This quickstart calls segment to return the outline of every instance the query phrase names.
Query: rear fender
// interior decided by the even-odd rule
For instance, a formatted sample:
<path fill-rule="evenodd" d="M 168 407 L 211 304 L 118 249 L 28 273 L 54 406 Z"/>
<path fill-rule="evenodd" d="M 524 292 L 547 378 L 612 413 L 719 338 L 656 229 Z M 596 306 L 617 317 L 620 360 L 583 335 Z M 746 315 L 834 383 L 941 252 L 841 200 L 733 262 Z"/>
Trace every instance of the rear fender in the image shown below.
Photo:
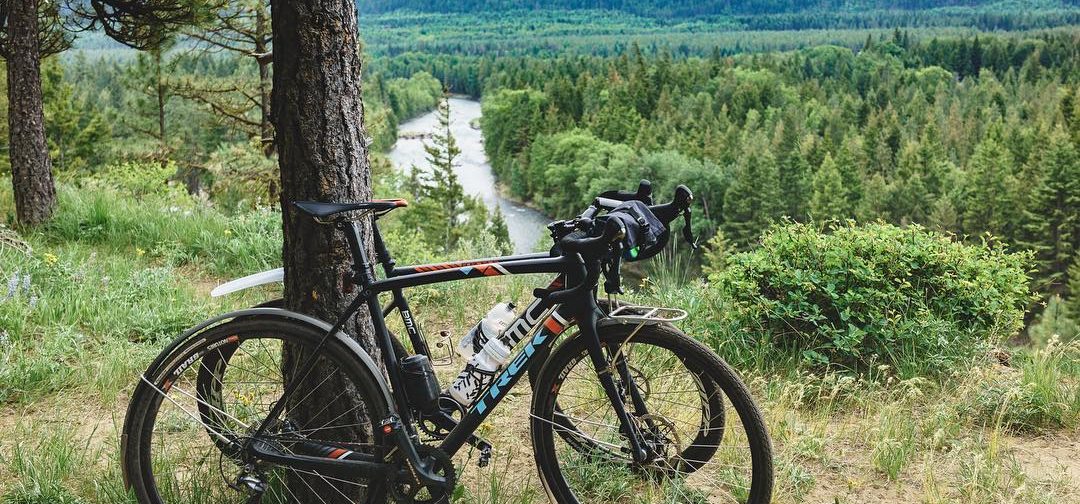
<path fill-rule="evenodd" d="M 211 291 L 211 297 L 219 297 L 263 285 L 278 283 L 283 283 L 284 279 L 284 268 L 278 268 L 273 270 L 265 271 L 230 281 L 224 284 L 218 286 Z"/>

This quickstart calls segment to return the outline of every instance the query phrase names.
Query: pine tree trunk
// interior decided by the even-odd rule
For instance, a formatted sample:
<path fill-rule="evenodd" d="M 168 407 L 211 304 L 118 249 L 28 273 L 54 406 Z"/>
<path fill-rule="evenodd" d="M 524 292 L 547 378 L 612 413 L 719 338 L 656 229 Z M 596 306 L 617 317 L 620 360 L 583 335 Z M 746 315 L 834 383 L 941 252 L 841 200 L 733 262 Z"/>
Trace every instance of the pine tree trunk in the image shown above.
<path fill-rule="evenodd" d="M 341 283 L 352 262 L 343 235 L 327 226 L 319 225 L 290 204 L 295 201 L 361 201 L 371 198 L 371 175 L 364 129 L 360 79 L 361 70 L 354 0 L 272 0 L 273 46 L 273 117 L 281 172 L 284 239 L 285 301 L 287 308 L 332 322 L 340 316 L 356 294 L 345 294 Z M 380 361 L 369 316 L 365 310 L 343 328 Z M 301 502 L 322 502 L 314 493 L 322 494 L 322 500 L 342 494 L 310 481 L 290 485 Z M 324 385 L 316 392 L 334 407 L 318 415 L 331 418 L 354 407 L 352 401 L 339 399 L 338 389 Z M 304 418 L 313 412 L 296 409 L 288 413 L 299 424 L 317 425 L 321 418 Z M 296 348 L 286 348 L 283 361 L 287 370 L 292 360 L 305 358 Z M 350 433 L 359 443 L 370 439 L 371 432 L 361 431 Z M 324 377 L 314 371 L 308 379 L 315 385 Z M 365 227 L 365 244 L 371 254 L 370 230 Z M 338 487 L 347 493 L 355 488 Z"/>
<path fill-rule="evenodd" d="M 31 226 L 42 223 L 50 218 L 56 205 L 56 192 L 45 134 L 38 34 L 38 0 L 14 0 L 9 2 L 8 27 L 9 42 L 7 60 L 9 104 L 9 122 L 10 154 L 17 219 L 20 225 Z"/>
<path fill-rule="evenodd" d="M 271 92 L 272 88 L 271 75 L 271 60 L 256 55 L 256 60 L 259 68 L 260 130 L 264 154 L 268 157 L 272 156 L 276 151 L 273 139 L 274 133 L 271 121 Z M 257 8 L 256 19 L 255 54 L 260 55 L 266 54 L 269 49 L 265 43 L 268 27 L 267 13 L 264 4 L 258 3 Z"/>

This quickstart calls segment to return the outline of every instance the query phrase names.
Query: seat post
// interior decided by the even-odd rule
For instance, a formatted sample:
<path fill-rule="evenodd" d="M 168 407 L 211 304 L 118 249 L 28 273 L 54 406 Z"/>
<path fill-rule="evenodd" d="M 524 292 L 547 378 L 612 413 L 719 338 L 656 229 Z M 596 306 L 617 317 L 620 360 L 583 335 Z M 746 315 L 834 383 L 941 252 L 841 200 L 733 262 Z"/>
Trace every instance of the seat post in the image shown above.
<path fill-rule="evenodd" d="M 372 219 L 372 228 L 375 252 L 376 252 L 376 260 L 383 266 L 385 273 L 389 276 L 396 264 L 389 252 L 387 248 L 377 224 L 377 217 Z"/>
<path fill-rule="evenodd" d="M 360 224 L 356 221 L 349 221 L 346 223 L 342 223 L 339 227 L 344 233 L 346 237 L 354 263 L 353 268 L 356 274 L 355 280 L 359 281 L 360 285 L 366 289 L 372 285 L 375 281 L 374 271 L 361 242 L 361 229 Z"/>

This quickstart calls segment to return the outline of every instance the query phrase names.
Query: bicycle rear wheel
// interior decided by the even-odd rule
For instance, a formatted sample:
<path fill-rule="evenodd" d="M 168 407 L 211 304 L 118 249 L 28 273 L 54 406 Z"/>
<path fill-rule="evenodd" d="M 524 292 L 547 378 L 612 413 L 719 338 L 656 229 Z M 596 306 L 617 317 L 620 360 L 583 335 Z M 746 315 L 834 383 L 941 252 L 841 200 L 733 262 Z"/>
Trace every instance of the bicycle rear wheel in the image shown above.
<path fill-rule="evenodd" d="M 612 361 L 611 370 L 626 365 L 632 387 L 616 372 L 616 382 L 631 418 L 656 456 L 646 463 L 634 463 L 630 456 L 629 443 L 592 366 L 583 335 L 567 341 L 554 352 L 541 373 L 534 392 L 531 431 L 537 465 L 549 494 L 559 503 L 642 502 L 732 502 L 762 504 L 770 502 L 772 483 L 771 446 L 760 412 L 744 386 L 731 368 L 705 346 L 675 331 L 642 331 L 627 341 L 628 334 L 602 330 L 600 339 Z M 634 407 L 630 392 L 633 388 L 645 400 L 645 412 Z M 721 437 L 711 431 L 721 425 Z M 716 413 L 724 417 L 720 422 L 711 417 Z"/>
<path fill-rule="evenodd" d="M 242 449 L 282 394 L 287 380 L 302 379 L 302 385 L 289 400 L 280 419 L 273 420 L 258 442 L 283 454 L 334 458 L 381 457 L 386 451 L 372 425 L 387 416 L 387 404 L 377 381 L 344 343 L 332 337 L 317 355 L 316 365 L 308 376 L 300 377 L 298 372 L 325 334 L 311 325 L 273 317 L 248 317 L 217 326 L 173 347 L 145 376 L 136 389 L 125 420 L 123 458 L 124 478 L 142 504 L 246 503 L 256 487 L 261 487 L 264 503 L 359 503 L 383 491 L 362 477 L 322 474 L 317 470 L 280 466 L 253 459 Z"/>

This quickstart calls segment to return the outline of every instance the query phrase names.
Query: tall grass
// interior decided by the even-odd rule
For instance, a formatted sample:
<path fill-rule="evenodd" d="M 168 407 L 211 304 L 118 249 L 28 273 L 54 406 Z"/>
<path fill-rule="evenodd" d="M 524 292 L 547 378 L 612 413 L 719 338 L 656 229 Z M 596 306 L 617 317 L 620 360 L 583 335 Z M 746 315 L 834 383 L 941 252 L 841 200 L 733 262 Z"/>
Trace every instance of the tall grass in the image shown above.
<path fill-rule="evenodd" d="M 281 237 L 281 218 L 279 212 L 263 209 L 227 214 L 210 205 L 171 193 L 142 195 L 138 198 L 110 188 L 97 188 L 85 191 L 63 186 L 60 192 L 60 205 L 56 215 L 41 232 L 43 239 L 50 243 L 80 243 L 159 258 L 169 265 L 178 266 L 194 263 L 213 274 L 226 276 L 260 271 L 280 265 Z"/>

